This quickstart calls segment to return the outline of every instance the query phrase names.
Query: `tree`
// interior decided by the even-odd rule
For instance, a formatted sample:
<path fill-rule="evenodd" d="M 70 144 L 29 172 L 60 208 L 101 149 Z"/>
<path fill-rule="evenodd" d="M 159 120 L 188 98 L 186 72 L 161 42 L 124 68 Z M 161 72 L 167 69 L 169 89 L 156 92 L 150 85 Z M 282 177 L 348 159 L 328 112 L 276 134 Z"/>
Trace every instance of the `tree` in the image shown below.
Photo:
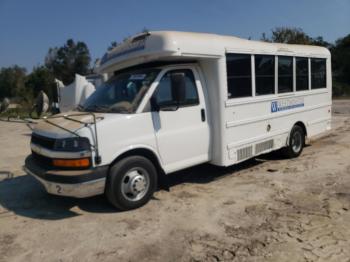
<path fill-rule="evenodd" d="M 315 38 L 312 38 L 312 45 L 321 46 L 325 47 L 329 49 L 330 49 L 334 46 L 332 44 L 324 40 L 322 36 L 319 36 Z"/>
<path fill-rule="evenodd" d="M 26 69 L 18 66 L 19 65 L 13 65 L 15 66 L 5 68 L 1 68 L 0 73 L 0 99 L 3 99 L 5 97 L 12 97 L 25 96 L 25 84 Z"/>
<path fill-rule="evenodd" d="M 67 84 L 71 83 L 74 79 L 76 73 L 79 74 L 84 75 L 89 73 L 90 69 L 89 67 L 91 59 L 89 50 L 87 46 L 84 42 L 79 42 L 75 43 L 73 39 L 69 39 L 64 46 L 57 48 L 59 47 L 50 48 L 47 55 L 45 59 L 45 64 L 47 68 L 51 71 L 56 78 L 60 79 L 63 83 Z"/>
<path fill-rule="evenodd" d="M 269 39 L 264 32 L 262 35 L 261 40 L 267 42 L 283 43 L 290 44 L 297 44 L 312 45 L 323 46 L 329 48 L 333 47 L 332 46 L 329 42 L 325 41 L 322 36 L 320 36 L 313 38 L 306 34 L 301 28 L 287 27 L 276 27 L 276 28 L 272 30 L 271 36 Z"/>
<path fill-rule="evenodd" d="M 33 69 L 32 73 L 27 76 L 27 79 L 25 83 L 27 90 L 32 93 L 34 97 L 37 97 L 38 95 L 41 90 L 45 92 L 52 101 L 52 99 L 55 93 L 56 86 L 55 79 L 53 75 L 50 71 L 50 70 L 43 66 L 40 66 Z"/>
<path fill-rule="evenodd" d="M 334 74 L 338 81 L 341 81 L 346 83 L 350 85 L 350 34 L 342 38 L 338 39 L 336 42 L 335 46 L 331 49 L 332 53 L 332 60 L 333 64 Z"/>
<path fill-rule="evenodd" d="M 281 43 L 292 44 L 312 44 L 312 38 L 307 35 L 303 30 L 299 28 L 287 27 L 276 27 L 276 28 L 272 30 L 272 33 L 271 38 L 267 38 L 265 33 L 262 34 L 262 39 L 260 40 L 271 42 Z"/>
<path fill-rule="evenodd" d="M 260 40 L 266 42 L 271 42 L 271 41 L 267 36 L 265 32 L 263 32 L 261 37 Z"/>

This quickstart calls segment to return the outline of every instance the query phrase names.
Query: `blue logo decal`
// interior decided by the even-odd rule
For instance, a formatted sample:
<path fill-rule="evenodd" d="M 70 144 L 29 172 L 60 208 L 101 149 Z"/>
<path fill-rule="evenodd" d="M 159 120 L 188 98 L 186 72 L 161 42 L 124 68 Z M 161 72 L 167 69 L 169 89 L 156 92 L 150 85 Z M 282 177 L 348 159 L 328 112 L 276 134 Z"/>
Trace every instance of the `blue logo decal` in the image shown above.
<path fill-rule="evenodd" d="M 282 111 L 289 110 L 297 108 L 304 107 L 304 100 L 301 96 L 301 98 L 293 98 L 280 100 L 271 102 L 271 113 L 279 112 Z"/>
<path fill-rule="evenodd" d="M 272 103 L 271 101 L 271 112 L 277 112 L 278 110 L 278 108 L 277 101 L 273 101 Z"/>

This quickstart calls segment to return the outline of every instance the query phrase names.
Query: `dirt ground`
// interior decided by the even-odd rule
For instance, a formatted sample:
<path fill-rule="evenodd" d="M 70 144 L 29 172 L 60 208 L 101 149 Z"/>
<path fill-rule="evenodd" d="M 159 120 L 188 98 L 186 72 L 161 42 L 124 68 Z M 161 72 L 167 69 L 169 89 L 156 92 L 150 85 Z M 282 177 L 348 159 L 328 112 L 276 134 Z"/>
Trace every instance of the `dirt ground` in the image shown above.
<path fill-rule="evenodd" d="M 0 122 L 0 171 L 9 171 L 0 173 L 0 261 L 350 261 L 350 100 L 338 100 L 334 102 L 332 132 L 320 139 L 310 142 L 299 158 L 290 160 L 283 159 L 276 153 L 265 155 L 230 168 L 220 168 L 208 165 L 203 165 L 171 175 L 168 181 L 147 205 L 137 210 L 126 212 L 116 212 L 102 196 L 79 200 L 47 195 L 40 184 L 21 170 L 25 156 L 29 153 L 30 130 L 23 124 Z"/>

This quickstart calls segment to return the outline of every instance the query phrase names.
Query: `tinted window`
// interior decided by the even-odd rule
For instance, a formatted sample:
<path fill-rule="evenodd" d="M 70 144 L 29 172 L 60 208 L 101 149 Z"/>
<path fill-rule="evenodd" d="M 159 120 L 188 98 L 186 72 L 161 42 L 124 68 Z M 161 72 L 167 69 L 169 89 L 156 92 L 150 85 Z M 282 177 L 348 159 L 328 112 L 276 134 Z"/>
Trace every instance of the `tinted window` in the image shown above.
<path fill-rule="evenodd" d="M 291 92 L 293 91 L 293 57 L 282 56 L 278 56 L 278 93 L 282 93 Z"/>
<path fill-rule="evenodd" d="M 322 88 L 326 88 L 326 59 L 311 59 L 311 85 L 312 89 Z"/>
<path fill-rule="evenodd" d="M 303 58 L 297 57 L 296 60 L 296 90 L 299 91 L 303 90 L 307 90 L 309 89 L 308 72 L 308 58 Z"/>
<path fill-rule="evenodd" d="M 183 70 L 173 70 L 166 73 L 161 79 L 154 95 L 159 106 L 168 106 L 175 105 L 176 101 L 173 98 L 171 90 L 171 79 L 170 77 L 172 73 L 183 73 L 185 76 L 185 85 L 186 83 L 185 92 L 185 100 L 179 104 L 182 106 L 186 106 L 195 105 L 199 104 L 198 94 L 193 73 L 190 69 Z"/>
<path fill-rule="evenodd" d="M 256 95 L 260 95 L 273 94 L 275 93 L 275 83 L 274 79 L 275 65 L 275 61 L 274 56 L 266 55 L 255 55 L 255 66 L 256 88 Z"/>
<path fill-rule="evenodd" d="M 245 97 L 252 96 L 251 63 L 251 55 L 241 54 L 227 54 L 226 58 L 227 66 L 227 74 L 228 94 L 228 98 L 232 98 Z"/>

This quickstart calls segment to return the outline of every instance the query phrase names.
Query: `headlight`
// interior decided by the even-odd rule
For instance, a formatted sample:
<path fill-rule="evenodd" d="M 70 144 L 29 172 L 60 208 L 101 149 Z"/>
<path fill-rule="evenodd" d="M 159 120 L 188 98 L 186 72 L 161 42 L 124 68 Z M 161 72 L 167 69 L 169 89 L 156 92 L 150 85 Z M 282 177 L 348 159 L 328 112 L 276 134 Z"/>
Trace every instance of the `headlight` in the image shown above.
<path fill-rule="evenodd" d="M 55 142 L 54 150 L 59 151 L 66 151 L 73 152 L 89 150 L 91 149 L 90 143 L 88 138 L 84 137 L 70 137 L 72 138 L 58 139 Z"/>

